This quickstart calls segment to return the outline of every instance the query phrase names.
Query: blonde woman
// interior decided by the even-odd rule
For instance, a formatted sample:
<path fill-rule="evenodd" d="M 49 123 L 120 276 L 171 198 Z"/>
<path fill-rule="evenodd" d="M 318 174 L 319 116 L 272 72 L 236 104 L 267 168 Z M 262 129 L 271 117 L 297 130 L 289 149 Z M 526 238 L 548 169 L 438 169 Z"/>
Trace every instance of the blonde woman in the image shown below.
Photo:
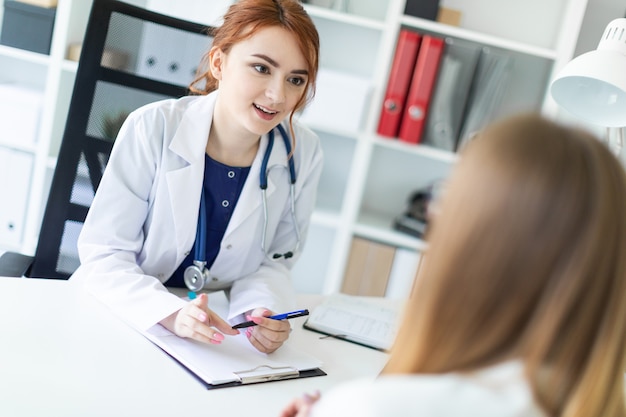
<path fill-rule="evenodd" d="M 494 416 L 625 417 L 624 382 L 626 347 L 626 180 L 622 166 L 600 141 L 583 132 L 558 125 L 534 115 L 521 115 L 487 127 L 464 151 L 442 197 L 439 215 L 435 218 L 428 238 L 429 246 L 393 350 L 383 374 L 374 381 L 352 382 L 323 395 L 300 398 L 285 409 L 283 416 L 307 415 L 310 407 L 312 416 Z"/>

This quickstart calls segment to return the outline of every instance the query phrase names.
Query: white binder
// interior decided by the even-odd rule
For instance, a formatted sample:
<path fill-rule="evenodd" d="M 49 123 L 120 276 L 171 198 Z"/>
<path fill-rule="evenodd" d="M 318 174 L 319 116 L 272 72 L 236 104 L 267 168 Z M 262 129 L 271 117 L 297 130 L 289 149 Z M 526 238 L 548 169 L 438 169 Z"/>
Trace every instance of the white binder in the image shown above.
<path fill-rule="evenodd" d="M 148 21 L 143 26 L 143 32 L 137 62 L 136 74 L 140 76 L 183 86 L 187 86 L 194 79 L 196 69 L 204 53 L 208 51 L 212 42 L 212 38 L 205 34 L 195 34 L 159 25 Z"/>
<path fill-rule="evenodd" d="M 3 202 L 0 206 L 0 240 L 3 244 L 18 247 L 22 244 L 25 222 L 25 213 L 27 212 L 29 191 L 30 191 L 31 177 L 34 161 L 33 154 L 8 148 L 0 148 L 0 177 L 8 180 L 0 181 L 0 193 L 3 197 Z"/>

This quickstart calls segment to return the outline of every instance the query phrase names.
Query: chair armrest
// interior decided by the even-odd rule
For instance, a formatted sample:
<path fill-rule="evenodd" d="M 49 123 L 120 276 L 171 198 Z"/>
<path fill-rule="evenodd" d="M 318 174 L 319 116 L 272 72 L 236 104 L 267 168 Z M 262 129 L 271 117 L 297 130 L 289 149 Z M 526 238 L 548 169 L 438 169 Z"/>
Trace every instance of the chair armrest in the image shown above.
<path fill-rule="evenodd" d="M 14 252 L 4 252 L 0 257 L 0 277 L 25 277 L 33 262 L 34 257 Z"/>

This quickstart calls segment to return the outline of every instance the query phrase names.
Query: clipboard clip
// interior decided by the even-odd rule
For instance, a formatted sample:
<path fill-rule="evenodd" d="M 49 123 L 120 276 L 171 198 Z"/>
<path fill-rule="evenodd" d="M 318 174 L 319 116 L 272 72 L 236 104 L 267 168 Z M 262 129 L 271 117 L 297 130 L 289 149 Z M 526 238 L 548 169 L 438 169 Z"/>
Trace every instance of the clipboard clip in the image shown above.
<path fill-rule="evenodd" d="M 296 378 L 298 378 L 300 374 L 298 369 L 290 367 L 274 367 L 267 365 L 261 365 L 252 369 L 235 372 L 234 373 L 239 379 L 242 384 L 248 384 L 273 381 Z"/>

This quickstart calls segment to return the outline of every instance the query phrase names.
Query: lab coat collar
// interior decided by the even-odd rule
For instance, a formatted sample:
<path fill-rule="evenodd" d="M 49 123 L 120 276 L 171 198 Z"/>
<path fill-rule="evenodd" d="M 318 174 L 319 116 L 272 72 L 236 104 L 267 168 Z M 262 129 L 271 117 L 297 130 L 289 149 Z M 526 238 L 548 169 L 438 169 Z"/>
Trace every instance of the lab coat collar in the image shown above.
<path fill-rule="evenodd" d="M 197 225 L 198 210 L 204 174 L 204 158 L 207 140 L 210 130 L 217 91 L 206 96 L 198 97 L 189 106 L 185 111 L 168 148 L 188 163 L 167 173 L 167 180 L 170 196 L 179 196 L 170 200 L 174 217 L 175 234 L 179 257 L 183 256 L 183 251 L 191 246 L 195 238 L 195 229 L 189 234 L 189 224 Z M 181 190 L 186 190 L 182 194 Z"/>
<path fill-rule="evenodd" d="M 204 163 L 204 155 L 212 122 L 213 114 L 218 91 L 216 91 L 206 96 L 198 97 L 188 108 L 184 113 L 174 136 L 169 146 L 170 150 L 183 158 L 183 159 L 192 164 L 200 162 Z"/>

